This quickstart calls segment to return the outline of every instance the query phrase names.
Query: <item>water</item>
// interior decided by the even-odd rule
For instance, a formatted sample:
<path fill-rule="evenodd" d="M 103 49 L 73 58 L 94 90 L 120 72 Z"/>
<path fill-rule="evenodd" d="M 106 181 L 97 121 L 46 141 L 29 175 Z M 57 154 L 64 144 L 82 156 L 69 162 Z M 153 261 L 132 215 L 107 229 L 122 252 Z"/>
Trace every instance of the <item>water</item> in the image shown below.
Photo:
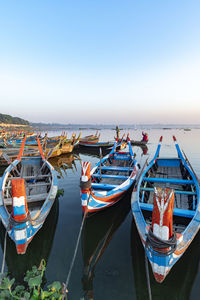
<path fill-rule="evenodd" d="M 69 285 L 69 300 L 76 300 L 88 296 L 84 299 L 107 300 L 113 299 L 118 300 L 148 299 L 144 262 L 144 251 L 137 233 L 130 208 L 130 193 L 118 205 L 87 219 L 84 228 Z M 41 259 L 45 258 L 47 265 L 45 284 L 58 280 L 65 283 L 73 255 L 82 219 L 82 210 L 80 200 L 80 187 L 81 161 L 91 160 L 92 166 L 99 160 L 98 155 L 76 151 L 75 153 L 54 159 L 51 162 L 57 171 L 59 188 L 64 190 L 64 194 L 55 203 L 43 227 L 34 238 L 29 246 L 25 255 L 17 255 L 13 242 L 8 238 L 7 243 L 6 268 L 19 283 L 23 278 L 25 271 L 33 265 L 39 265 Z M 200 291 L 200 273 L 199 269 L 200 247 L 200 238 L 199 233 L 187 251 L 173 268 L 162 284 L 156 283 L 150 270 L 151 283 L 153 299 L 198 299 Z M 167 130 L 147 129 L 149 136 L 148 152 L 144 155 L 141 149 L 133 146 L 141 166 L 147 158 L 151 159 L 155 152 L 159 137 L 163 134 L 163 145 L 160 152 L 160 156 L 172 156 L 176 154 L 175 148 L 173 144 L 172 135 L 176 136 L 180 146 L 184 150 L 196 173 L 200 178 L 200 129 L 194 129 L 187 131 L 180 129 Z M 101 141 L 113 140 L 115 131 L 111 129 L 102 129 L 101 134 Z M 140 130 L 129 129 L 131 139 L 140 140 L 142 135 Z M 3 246 L 4 230 L 1 225 L 0 235 L 2 248 Z M 82 135 L 94 134 L 94 130 L 83 130 Z M 61 134 L 59 132 L 50 132 L 49 135 Z M 72 131 L 68 131 L 68 136 L 71 136 Z M 129 133 L 128 129 L 122 132 Z M 0 254 L 2 262 L 2 250 Z"/>

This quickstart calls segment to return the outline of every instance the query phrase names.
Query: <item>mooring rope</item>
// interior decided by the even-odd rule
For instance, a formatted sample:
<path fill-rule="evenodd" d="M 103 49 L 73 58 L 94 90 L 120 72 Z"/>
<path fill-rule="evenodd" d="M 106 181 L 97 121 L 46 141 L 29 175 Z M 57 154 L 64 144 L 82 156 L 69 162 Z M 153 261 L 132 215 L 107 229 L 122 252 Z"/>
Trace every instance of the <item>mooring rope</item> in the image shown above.
<path fill-rule="evenodd" d="M 174 235 L 168 240 L 163 240 L 154 235 L 151 229 L 149 229 L 149 231 L 146 237 L 145 248 L 145 267 L 147 282 L 148 292 L 149 300 L 152 300 L 151 286 L 150 281 L 149 270 L 148 263 L 147 250 L 152 251 L 150 250 L 155 250 L 154 255 L 160 256 L 162 257 L 171 255 L 176 249 L 177 243 L 176 234 L 172 234 Z M 165 251 L 162 250 L 166 249 L 169 248 L 169 250 Z"/>
<path fill-rule="evenodd" d="M 4 238 L 4 246 L 3 255 L 2 264 L 0 278 L 0 286 L 2 281 L 3 277 L 2 279 L 4 272 L 5 264 L 6 250 L 7 238 L 8 228 L 7 226 Z"/>
<path fill-rule="evenodd" d="M 74 264 L 78 249 L 80 239 L 84 223 L 87 213 L 87 209 L 89 200 L 91 194 L 91 190 L 90 188 L 89 196 L 88 196 L 86 208 L 84 214 L 81 225 L 78 236 L 75 248 L 74 253 L 70 266 L 68 274 L 66 281 L 64 285 L 64 292 L 62 298 L 62 300 L 64 300 L 66 296 L 66 295 L 68 292 L 68 286 L 72 271 Z"/>
<path fill-rule="evenodd" d="M 146 239 L 145 248 L 145 268 L 146 274 L 147 284 L 148 292 L 149 300 L 152 300 L 151 286 L 149 272 L 148 261 L 147 252 L 148 242 Z"/>

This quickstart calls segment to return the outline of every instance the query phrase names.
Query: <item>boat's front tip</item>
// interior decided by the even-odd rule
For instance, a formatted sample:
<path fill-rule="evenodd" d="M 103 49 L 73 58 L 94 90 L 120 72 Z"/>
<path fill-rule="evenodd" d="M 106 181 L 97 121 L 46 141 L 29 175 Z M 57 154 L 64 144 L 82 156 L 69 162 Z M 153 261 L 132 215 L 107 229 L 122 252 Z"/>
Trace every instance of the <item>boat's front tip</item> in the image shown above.
<path fill-rule="evenodd" d="M 27 249 L 28 244 L 26 243 L 22 244 L 17 244 L 19 245 L 16 244 L 17 255 L 18 254 L 25 254 Z"/>
<path fill-rule="evenodd" d="M 171 269 L 167 266 L 159 265 L 155 263 L 152 263 L 152 269 L 155 280 L 159 283 L 162 283 L 166 277 L 170 270 Z"/>
<path fill-rule="evenodd" d="M 164 280 L 166 276 L 166 275 L 159 274 L 155 272 L 153 272 L 155 280 L 159 283 L 162 283 Z"/>

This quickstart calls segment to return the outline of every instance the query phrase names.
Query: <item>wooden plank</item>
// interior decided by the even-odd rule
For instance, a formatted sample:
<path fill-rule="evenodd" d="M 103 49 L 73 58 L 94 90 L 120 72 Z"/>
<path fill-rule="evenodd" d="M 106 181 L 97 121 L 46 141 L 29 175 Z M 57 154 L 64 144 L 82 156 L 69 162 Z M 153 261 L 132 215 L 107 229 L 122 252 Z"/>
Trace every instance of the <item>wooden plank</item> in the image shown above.
<path fill-rule="evenodd" d="M 101 170 L 112 171 L 133 171 L 133 169 L 131 166 L 130 168 L 128 167 L 112 166 L 103 166 L 102 165 Z"/>
<path fill-rule="evenodd" d="M 188 210 L 184 209 L 174 208 L 173 211 L 173 215 L 186 218 L 193 218 L 195 214 L 196 211 Z M 142 210 L 153 211 L 153 204 L 143 203 L 140 202 L 140 207 Z"/>
<path fill-rule="evenodd" d="M 183 185 L 186 184 L 194 184 L 194 181 L 192 180 L 177 179 L 173 178 L 160 178 L 156 177 L 158 178 L 150 177 L 144 177 L 143 180 L 146 181 L 150 182 L 165 183 L 181 184 Z"/>
<path fill-rule="evenodd" d="M 108 175 L 102 174 L 103 175 L 97 174 L 93 174 L 92 177 L 99 178 L 107 178 L 120 179 L 124 179 L 125 180 L 129 178 L 130 177 L 119 175 L 114 175 L 110 174 L 112 175 Z"/>
<path fill-rule="evenodd" d="M 39 194 L 27 196 L 27 202 L 29 203 L 41 201 L 47 200 L 46 199 L 48 195 L 48 193 L 42 193 L 44 194 Z M 4 199 L 5 206 L 6 205 L 12 205 L 12 198 L 8 198 Z"/>
<path fill-rule="evenodd" d="M 100 183 L 92 183 L 91 187 L 94 189 L 109 190 L 111 190 L 119 186 L 119 185 L 110 184 L 104 183 L 106 184 Z"/>
<path fill-rule="evenodd" d="M 197 193 L 195 192 L 189 191 L 179 190 L 175 190 L 175 194 L 179 194 L 192 195 L 197 195 Z M 145 191 L 154 192 L 154 189 L 152 188 L 141 188 L 142 191 Z"/>

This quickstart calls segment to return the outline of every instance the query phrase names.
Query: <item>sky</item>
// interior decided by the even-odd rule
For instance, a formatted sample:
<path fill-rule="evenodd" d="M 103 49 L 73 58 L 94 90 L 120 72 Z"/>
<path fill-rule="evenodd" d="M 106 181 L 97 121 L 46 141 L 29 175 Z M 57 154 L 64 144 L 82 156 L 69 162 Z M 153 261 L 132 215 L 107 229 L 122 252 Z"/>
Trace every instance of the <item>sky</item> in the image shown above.
<path fill-rule="evenodd" d="M 169 123 L 200 124 L 200 0 L 168 0 L 164 1 L 156 0 L 122 0 L 41 0 L 0 0 L 0 113 L 8 114 L 26 119 L 32 122 L 59 123 L 68 124 L 85 123 L 106 124 Z"/>

